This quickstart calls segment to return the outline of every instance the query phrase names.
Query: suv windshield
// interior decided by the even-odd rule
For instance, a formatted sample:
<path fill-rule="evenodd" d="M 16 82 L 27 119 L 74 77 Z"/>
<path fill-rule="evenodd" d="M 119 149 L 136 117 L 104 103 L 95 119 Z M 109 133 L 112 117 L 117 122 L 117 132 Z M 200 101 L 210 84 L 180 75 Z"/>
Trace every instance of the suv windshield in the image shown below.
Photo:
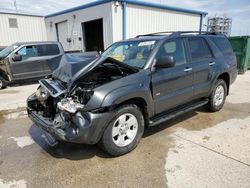
<path fill-rule="evenodd" d="M 14 44 L 12 45 L 11 45 L 7 47 L 1 51 L 0 52 L 0 58 L 5 58 L 6 57 L 20 45 Z"/>
<path fill-rule="evenodd" d="M 138 68 L 143 68 L 150 54 L 156 43 L 156 41 L 154 40 L 146 41 L 131 41 L 119 42 L 114 44 L 107 49 L 102 55 L 102 56 L 109 57 L 113 58 L 130 66 Z"/>

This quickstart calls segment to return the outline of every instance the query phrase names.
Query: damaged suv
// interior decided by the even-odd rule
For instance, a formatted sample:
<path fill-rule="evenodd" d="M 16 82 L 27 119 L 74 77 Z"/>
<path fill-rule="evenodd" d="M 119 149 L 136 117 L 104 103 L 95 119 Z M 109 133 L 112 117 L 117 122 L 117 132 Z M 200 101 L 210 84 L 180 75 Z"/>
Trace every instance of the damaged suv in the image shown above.
<path fill-rule="evenodd" d="M 224 35 L 202 32 L 174 32 L 172 33 L 158 33 L 140 36 L 135 38 L 115 43 L 108 48 L 101 56 L 95 59 L 87 59 L 77 58 L 67 55 L 62 56 L 60 63 L 54 67 L 52 78 L 39 80 L 40 85 L 37 91 L 27 99 L 27 107 L 28 115 L 36 125 L 44 130 L 48 142 L 53 146 L 59 140 L 76 143 L 98 144 L 109 154 L 116 156 L 127 153 L 135 148 L 143 134 L 145 127 L 154 126 L 179 115 L 204 105 L 211 111 L 219 111 L 223 106 L 231 84 L 237 77 L 236 59 L 228 40 Z"/>

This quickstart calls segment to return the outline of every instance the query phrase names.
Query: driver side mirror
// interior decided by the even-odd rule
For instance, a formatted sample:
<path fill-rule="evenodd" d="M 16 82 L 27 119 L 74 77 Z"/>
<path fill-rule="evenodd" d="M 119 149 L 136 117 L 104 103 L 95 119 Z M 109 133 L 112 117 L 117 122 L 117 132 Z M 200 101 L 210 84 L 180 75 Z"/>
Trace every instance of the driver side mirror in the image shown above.
<path fill-rule="evenodd" d="M 22 56 L 19 54 L 14 54 L 13 59 L 12 57 L 13 61 L 21 61 L 22 60 Z"/>
<path fill-rule="evenodd" d="M 161 68 L 165 68 L 174 67 L 175 65 L 175 60 L 173 56 L 163 56 L 158 58 L 157 57 L 155 67 Z"/>

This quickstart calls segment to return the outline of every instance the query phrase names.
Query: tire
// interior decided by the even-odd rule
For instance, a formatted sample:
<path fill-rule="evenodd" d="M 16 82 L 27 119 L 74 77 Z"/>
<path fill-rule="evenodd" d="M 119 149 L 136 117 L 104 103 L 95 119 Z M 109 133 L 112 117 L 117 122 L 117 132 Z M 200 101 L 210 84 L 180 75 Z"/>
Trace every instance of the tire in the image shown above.
<path fill-rule="evenodd" d="M 7 84 L 4 78 L 0 76 L 0 90 L 6 88 L 7 86 Z"/>
<path fill-rule="evenodd" d="M 142 113 L 138 106 L 131 104 L 127 105 L 123 105 L 118 108 L 114 111 L 112 120 L 111 121 L 108 125 L 104 132 L 99 144 L 100 144 L 101 148 L 109 154 L 115 156 L 119 156 L 127 153 L 135 149 L 141 138 L 143 134 L 144 130 L 144 118 Z"/>
<path fill-rule="evenodd" d="M 220 79 L 218 79 L 214 86 L 212 93 L 209 98 L 209 101 L 207 105 L 206 104 L 207 109 L 213 112 L 215 112 L 221 110 L 224 105 L 227 94 L 227 90 L 228 90 L 227 86 L 224 80 Z M 222 94 L 219 94 L 220 93 Z"/>

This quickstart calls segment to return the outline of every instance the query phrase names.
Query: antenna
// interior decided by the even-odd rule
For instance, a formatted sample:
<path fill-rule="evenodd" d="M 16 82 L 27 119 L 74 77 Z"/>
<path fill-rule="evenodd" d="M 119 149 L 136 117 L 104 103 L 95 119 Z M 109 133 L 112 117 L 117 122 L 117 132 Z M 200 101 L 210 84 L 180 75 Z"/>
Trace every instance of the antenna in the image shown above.
<path fill-rule="evenodd" d="M 18 12 L 17 5 L 17 4 L 16 0 L 13 0 L 13 2 L 16 12 Z"/>

